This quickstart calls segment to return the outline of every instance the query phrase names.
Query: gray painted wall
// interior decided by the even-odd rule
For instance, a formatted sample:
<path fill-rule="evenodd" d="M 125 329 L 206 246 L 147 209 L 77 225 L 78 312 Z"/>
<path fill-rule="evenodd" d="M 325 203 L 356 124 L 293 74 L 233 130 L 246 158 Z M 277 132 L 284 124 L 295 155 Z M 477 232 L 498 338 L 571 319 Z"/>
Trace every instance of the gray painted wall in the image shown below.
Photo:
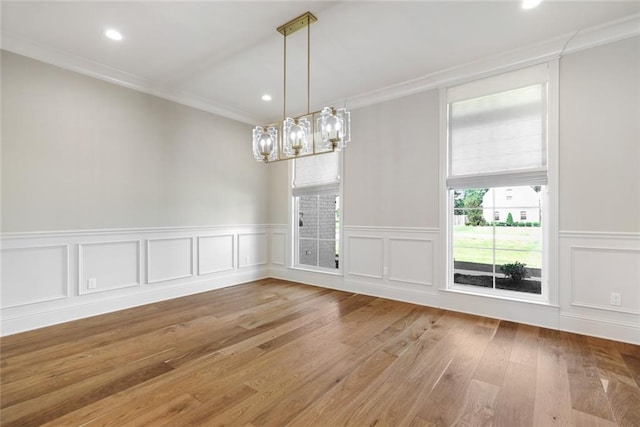
<path fill-rule="evenodd" d="M 2 53 L 2 231 L 22 231 L 254 223 L 287 223 L 288 204 L 288 162 L 266 165 L 255 163 L 249 151 L 250 126 L 8 53 Z M 635 38 L 568 55 L 560 60 L 560 230 L 640 232 L 640 38 Z M 352 111 L 352 142 L 345 151 L 344 182 L 344 225 L 439 227 L 438 93 L 434 90 Z"/>
<path fill-rule="evenodd" d="M 639 232 L 640 228 L 640 38 L 636 37 L 569 55 L 563 58 L 560 65 L 560 230 Z"/>
<path fill-rule="evenodd" d="M 268 223 L 268 168 L 252 159 L 250 149 L 251 127 L 244 124 L 3 51 L 2 64 L 2 232 L 86 229 L 251 224 Z"/>
<path fill-rule="evenodd" d="M 432 227 L 438 227 L 439 173 L 438 145 L 439 127 L 439 91 L 434 90 L 353 111 L 351 116 L 352 130 L 352 141 L 345 151 L 344 176 L 344 224 L 363 226 Z"/>
<path fill-rule="evenodd" d="M 559 190 L 560 230 L 640 232 L 640 38 L 633 38 L 576 53 L 562 58 L 560 62 L 560 163 Z M 439 182 L 438 137 L 439 116 L 437 91 L 433 90 L 352 111 L 352 142 L 345 151 L 344 184 L 344 225 L 374 226 L 438 227 Z M 279 186 L 272 182 L 272 191 L 286 192 L 287 183 L 283 180 Z M 286 210 L 274 216 L 280 224 L 286 222 Z"/>

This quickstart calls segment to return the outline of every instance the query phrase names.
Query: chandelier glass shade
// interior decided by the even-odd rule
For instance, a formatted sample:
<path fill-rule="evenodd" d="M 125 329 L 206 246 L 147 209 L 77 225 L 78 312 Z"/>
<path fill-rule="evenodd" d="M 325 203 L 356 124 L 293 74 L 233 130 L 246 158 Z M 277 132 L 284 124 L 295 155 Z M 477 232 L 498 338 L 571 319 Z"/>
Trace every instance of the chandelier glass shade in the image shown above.
<path fill-rule="evenodd" d="M 262 126 L 256 126 L 253 131 L 253 149 L 254 157 L 257 161 L 266 163 L 327 153 L 344 148 L 350 140 L 350 113 L 344 108 L 338 109 L 331 107 L 324 107 L 321 111 L 309 112 L 310 62 L 310 24 L 318 20 L 313 14 L 307 12 L 276 29 L 284 36 L 284 94 L 283 121 Z M 286 90 L 287 86 L 286 75 L 286 37 L 296 31 L 303 28 L 307 28 L 307 114 L 295 117 L 286 117 Z"/>

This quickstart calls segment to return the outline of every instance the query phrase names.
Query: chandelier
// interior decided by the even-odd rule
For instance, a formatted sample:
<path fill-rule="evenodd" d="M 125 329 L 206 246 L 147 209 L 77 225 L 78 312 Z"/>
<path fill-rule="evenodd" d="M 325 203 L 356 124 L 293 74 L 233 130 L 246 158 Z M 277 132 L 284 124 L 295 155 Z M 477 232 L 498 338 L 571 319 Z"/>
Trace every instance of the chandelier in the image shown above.
<path fill-rule="evenodd" d="M 342 149 L 350 140 L 350 113 L 344 108 L 324 107 L 321 111 L 309 112 L 310 92 L 310 25 L 318 20 L 311 12 L 307 12 L 302 15 L 278 27 L 277 31 L 284 36 L 284 85 L 283 108 L 283 121 L 255 127 L 253 131 L 253 151 L 255 159 L 264 163 L 293 159 L 327 153 Z M 291 118 L 286 116 L 287 60 L 286 37 L 303 28 L 307 28 L 307 114 Z"/>

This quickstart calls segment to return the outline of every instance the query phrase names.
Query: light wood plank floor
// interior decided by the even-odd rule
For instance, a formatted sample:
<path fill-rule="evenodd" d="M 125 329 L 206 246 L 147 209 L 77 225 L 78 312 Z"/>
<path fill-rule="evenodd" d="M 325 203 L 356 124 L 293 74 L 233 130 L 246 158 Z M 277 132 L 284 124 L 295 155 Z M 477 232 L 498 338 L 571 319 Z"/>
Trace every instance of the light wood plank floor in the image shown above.
<path fill-rule="evenodd" d="M 221 425 L 244 426 L 451 426 L 640 426 L 640 347 L 604 340 L 365 296 L 269 279 L 122 311 L 7 337 L 1 341 L 1 420 L 3 426 L 69 425 L 112 426 L 168 425 L 172 426 Z"/>

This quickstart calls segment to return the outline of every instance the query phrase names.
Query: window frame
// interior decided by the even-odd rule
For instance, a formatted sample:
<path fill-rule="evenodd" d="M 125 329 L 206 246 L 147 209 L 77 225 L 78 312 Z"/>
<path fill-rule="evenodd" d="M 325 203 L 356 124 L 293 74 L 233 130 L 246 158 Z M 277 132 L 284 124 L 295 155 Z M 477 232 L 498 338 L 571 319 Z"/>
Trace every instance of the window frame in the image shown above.
<path fill-rule="evenodd" d="M 473 78 L 452 82 L 449 87 L 440 87 L 440 128 L 439 132 L 440 148 L 440 239 L 442 243 L 438 251 L 439 266 L 438 273 L 439 290 L 443 291 L 540 304 L 557 306 L 559 302 L 558 275 L 558 164 L 559 154 L 558 150 L 559 70 L 559 61 L 556 59 L 543 63 L 547 68 L 547 182 L 543 196 L 544 214 L 546 218 L 542 223 L 543 243 L 543 264 L 542 293 L 539 295 L 513 291 L 489 289 L 453 284 L 453 193 L 447 185 L 448 171 L 450 166 L 448 108 L 447 92 L 449 88 L 469 82 L 492 78 L 514 71 L 522 70 L 526 72 L 527 68 L 514 66 L 505 68 L 492 74 L 483 74 Z M 531 63 L 531 69 L 541 65 L 541 63 Z"/>
<path fill-rule="evenodd" d="M 293 200 L 294 212 L 293 217 L 297 219 L 292 222 L 294 239 L 292 256 L 293 264 L 293 268 L 304 270 L 308 270 L 325 273 L 334 274 L 339 273 L 342 266 L 342 261 L 341 252 L 342 248 L 340 240 L 342 234 L 340 228 L 342 225 L 342 221 L 340 221 L 336 231 L 337 238 L 335 240 L 329 239 L 324 239 L 319 237 L 313 238 L 300 237 L 299 232 L 299 225 L 298 220 L 300 211 L 299 206 L 299 196 L 292 196 Z M 318 243 L 322 241 L 335 241 L 338 247 L 338 268 L 331 268 L 323 267 L 319 265 L 315 266 L 307 264 L 301 264 L 299 261 L 300 252 L 299 254 L 300 245 L 299 244 L 301 239 L 314 240 Z M 339 199 L 338 206 L 338 210 L 342 217 L 342 198 L 338 191 L 335 195 Z M 330 194 L 322 191 L 321 194 L 307 194 L 304 196 L 317 196 Z M 318 249 L 318 262 L 320 254 Z"/>
<path fill-rule="evenodd" d="M 299 264 L 299 245 L 298 214 L 299 216 L 298 196 L 293 194 L 295 178 L 295 159 L 290 163 L 289 174 L 289 200 L 290 204 L 289 215 L 289 229 L 291 236 L 288 254 L 288 268 L 298 270 L 336 276 L 342 276 L 343 272 L 344 260 L 343 253 L 344 247 L 343 243 L 344 211 L 343 180 L 344 155 L 341 150 L 336 150 L 338 162 L 338 172 L 339 178 L 337 184 L 337 192 L 330 192 L 339 198 L 339 205 L 340 219 L 338 227 L 336 228 L 337 238 L 336 240 L 339 254 L 338 259 L 338 268 L 329 268 L 304 264 Z M 319 185 L 315 186 L 310 186 L 308 190 L 305 190 L 305 195 L 314 195 L 329 194 L 326 185 Z M 318 192 L 313 192 L 315 188 Z"/>

